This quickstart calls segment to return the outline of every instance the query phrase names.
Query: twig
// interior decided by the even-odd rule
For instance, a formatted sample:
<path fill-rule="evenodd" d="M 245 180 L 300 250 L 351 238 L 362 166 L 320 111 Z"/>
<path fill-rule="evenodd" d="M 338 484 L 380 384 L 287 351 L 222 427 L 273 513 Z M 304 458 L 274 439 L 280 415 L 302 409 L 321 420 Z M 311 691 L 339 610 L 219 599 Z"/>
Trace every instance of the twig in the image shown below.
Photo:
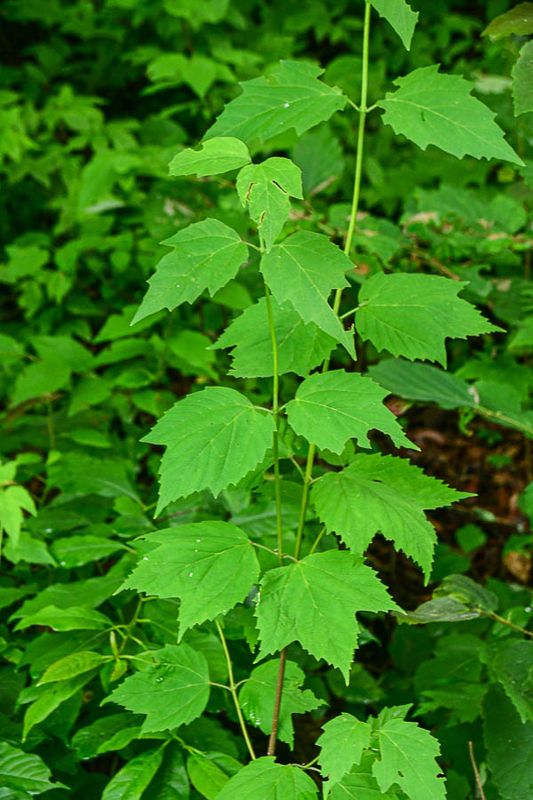
<path fill-rule="evenodd" d="M 280 662 L 277 679 L 272 725 L 272 729 L 269 740 L 267 752 L 267 756 L 273 756 L 275 753 L 276 743 L 278 731 L 280 711 L 283 687 L 285 669 L 286 651 L 284 649 L 280 651 Z"/>
<path fill-rule="evenodd" d="M 468 742 L 469 755 L 476 782 L 477 792 L 479 796 L 480 800 L 487 800 L 484 792 L 480 774 L 477 765 L 475 758 L 473 743 L 472 740 Z"/>

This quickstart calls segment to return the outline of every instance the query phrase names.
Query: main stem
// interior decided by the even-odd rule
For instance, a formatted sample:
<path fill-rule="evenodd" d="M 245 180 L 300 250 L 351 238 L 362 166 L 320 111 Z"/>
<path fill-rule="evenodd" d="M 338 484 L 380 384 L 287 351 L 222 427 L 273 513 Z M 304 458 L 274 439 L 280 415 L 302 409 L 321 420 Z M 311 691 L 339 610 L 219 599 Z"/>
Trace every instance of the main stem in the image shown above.
<path fill-rule="evenodd" d="M 370 18 L 371 10 L 370 4 L 366 1 L 365 8 L 363 35 L 361 93 L 360 97 L 354 180 L 350 218 L 343 249 L 348 257 L 352 247 L 357 221 L 357 217 L 359 205 L 363 162 L 365 126 L 367 112 L 369 49 Z M 299 558 L 302 543 L 308 499 L 316 449 L 315 444 L 310 444 L 306 464 L 294 554 L 295 558 Z M 342 289 L 338 288 L 335 293 L 333 307 L 334 312 L 338 315 L 342 296 Z M 327 357 L 324 361 L 322 367 L 322 372 L 327 372 L 331 358 Z"/>
<path fill-rule="evenodd" d="M 226 661 L 228 671 L 229 687 L 233 700 L 239 723 L 243 737 L 252 760 L 256 760 L 256 757 L 247 729 L 238 698 L 234 676 L 231 658 L 225 637 L 221 625 L 216 619 L 215 623 L 223 649 Z"/>

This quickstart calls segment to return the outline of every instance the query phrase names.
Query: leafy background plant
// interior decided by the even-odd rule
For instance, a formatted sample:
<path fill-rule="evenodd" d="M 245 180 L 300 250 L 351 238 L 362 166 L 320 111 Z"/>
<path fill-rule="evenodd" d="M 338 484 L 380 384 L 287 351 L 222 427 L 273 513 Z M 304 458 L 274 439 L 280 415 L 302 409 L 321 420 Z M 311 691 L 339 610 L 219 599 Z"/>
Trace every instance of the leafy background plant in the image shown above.
<path fill-rule="evenodd" d="M 367 101 L 391 115 L 392 81 L 417 69 L 425 87 L 444 73 L 466 77 L 508 135 L 490 155 L 504 160 L 455 159 L 465 149 L 454 135 L 423 151 L 382 123 L 379 110 L 367 115 L 358 215 L 349 264 L 323 236 L 342 244 L 349 226 L 357 115 L 334 85 L 356 106 L 360 101 L 364 4 L 306 2 L 293 11 L 280 3 L 115 1 L 104 3 L 4 3 L 0 149 L 6 190 L 2 195 L 2 332 L 0 337 L 3 416 L 0 516 L 4 537 L 0 599 L 3 606 L 0 773 L 8 797 L 230 797 L 277 782 L 284 797 L 315 797 L 319 767 L 330 782 L 330 797 L 373 796 L 405 797 L 439 796 L 443 769 L 449 798 L 527 798 L 531 792 L 531 667 L 531 575 L 530 391 L 531 103 L 519 77 L 528 66 L 531 5 L 434 3 L 424 8 L 409 51 L 409 23 L 400 36 L 373 12 Z M 257 578 L 295 597 L 308 573 L 330 585 L 357 571 L 356 587 L 368 587 L 364 605 L 348 580 L 343 602 L 366 613 L 395 607 L 369 569 L 373 567 L 406 617 L 361 615 L 357 659 L 350 667 L 353 621 L 344 644 L 337 608 L 322 597 L 320 626 L 298 618 L 280 626 L 273 606 L 260 623 L 262 661 L 255 664 Z M 225 129 L 223 122 L 242 99 L 237 83 L 281 74 L 320 89 L 320 106 L 310 130 L 277 132 L 284 105 L 259 129 Z M 427 316 L 411 319 L 428 340 L 406 350 L 379 333 L 379 300 L 384 270 L 393 296 L 409 303 L 421 277 Z M 412 359 L 447 360 L 430 328 L 446 299 L 448 336 L 484 332 L 466 320 L 453 324 L 457 280 L 468 282 L 460 294 L 504 332 L 447 342 L 448 369 Z M 236 409 L 233 437 L 209 454 L 212 475 L 199 487 L 193 471 L 174 464 L 188 446 L 194 463 L 202 424 Z M 345 431 L 318 419 L 317 392 L 346 391 L 359 393 L 372 378 L 378 385 L 361 422 L 351 419 Z M 262 265 L 279 345 L 280 403 L 287 403 L 279 428 L 280 486 L 268 452 L 272 429 L 272 408 L 272 350 L 257 245 L 270 249 Z M 297 279 L 276 282 L 277 266 L 292 253 L 301 266 L 307 246 L 331 261 L 331 281 L 312 296 Z M 409 498 L 390 438 L 367 432 L 381 425 L 414 464 L 473 497 L 444 512 L 431 510 L 453 497 L 441 484 L 427 483 Z M 326 306 L 325 296 L 349 282 L 358 331 L 356 372 L 350 364 L 351 339 Z M 277 746 L 279 764 L 264 757 L 273 717 L 280 648 L 291 641 L 295 625 L 302 644 L 289 646 Z M 307 438 L 321 450 L 310 499 L 321 522 L 299 513 Z M 160 257 L 184 272 L 182 292 L 172 296 L 166 284 L 141 298 Z M 194 560 L 215 570 L 217 592 L 188 587 Z M 424 768 L 418 779 L 390 751 L 403 735 Z M 304 560 L 278 566 L 279 522 L 290 554 L 302 533 L 305 520 Z M 200 289 L 184 280 L 217 246 L 221 254 Z M 356 499 L 347 522 L 331 499 L 343 479 Z M 438 530 L 436 552 L 414 550 L 412 531 L 431 537 L 425 509 Z M 160 514 L 154 521 L 160 455 L 149 443 L 166 444 Z M 329 374 L 306 379 L 339 342 Z M 183 412 L 183 443 L 164 424 Z M 345 546 L 363 552 L 379 529 L 363 563 L 354 563 Z M 439 276 L 434 304 L 429 303 L 428 276 Z M 367 417 L 389 393 L 390 412 Z M 416 568 L 387 539 L 425 570 L 429 589 Z M 174 407 L 145 442 L 140 442 L 159 417 Z M 191 151 L 209 129 L 201 158 Z M 205 237 L 189 247 L 190 225 Z M 282 518 L 276 520 L 276 485 L 281 492 Z M 229 251 L 236 268 L 226 283 Z M 454 90 L 471 102 L 457 76 Z M 261 757 L 244 769 L 252 749 Z M 424 146 L 418 130 L 404 132 Z M 306 772 L 292 765 L 314 762 Z"/>

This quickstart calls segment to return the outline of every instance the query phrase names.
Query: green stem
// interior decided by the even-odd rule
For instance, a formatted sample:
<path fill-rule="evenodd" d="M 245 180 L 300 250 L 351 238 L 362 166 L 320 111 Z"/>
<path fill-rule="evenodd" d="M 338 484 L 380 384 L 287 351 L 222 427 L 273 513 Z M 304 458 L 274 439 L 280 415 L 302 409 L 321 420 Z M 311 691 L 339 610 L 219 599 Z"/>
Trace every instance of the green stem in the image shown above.
<path fill-rule="evenodd" d="M 360 98 L 355 169 L 350 219 L 344 245 L 344 253 L 348 256 L 351 250 L 356 227 L 360 196 L 363 161 L 365 125 L 367 111 L 369 48 L 370 18 L 371 10 L 370 3 L 366 2 L 365 7 L 363 37 L 361 94 Z M 298 558 L 300 553 L 310 486 L 316 448 L 312 443 L 309 448 L 303 485 L 298 527 L 294 555 Z M 338 316 L 341 303 L 342 289 L 337 289 L 334 297 L 333 310 Z M 329 368 L 330 358 L 326 357 L 322 365 L 322 372 L 326 373 Z"/>
<path fill-rule="evenodd" d="M 273 383 L 272 394 L 273 398 L 272 407 L 274 422 L 273 442 L 274 476 L 276 515 L 277 541 L 278 556 L 280 564 L 282 564 L 283 558 L 283 529 L 282 510 L 281 487 L 281 479 L 279 467 L 279 353 L 272 308 L 271 295 L 270 290 L 265 283 L 265 296 L 269 328 L 272 346 L 273 368 Z"/>
<path fill-rule="evenodd" d="M 249 736 L 238 698 L 234 676 L 231 658 L 225 637 L 221 625 L 216 619 L 215 623 L 218 632 L 225 656 L 228 671 L 229 685 L 229 689 L 232 695 L 233 700 L 239 723 L 243 737 L 252 760 L 257 759 L 251 742 Z"/>
<path fill-rule="evenodd" d="M 504 625 L 517 632 L 519 632 L 528 637 L 533 638 L 533 632 L 529 631 L 494 612 L 488 612 L 482 609 L 479 609 L 483 615 L 488 617 L 492 620 L 499 623 Z"/>
<path fill-rule="evenodd" d="M 140 613 L 143 603 L 143 599 L 140 599 L 137 604 L 135 611 L 131 619 L 126 628 L 123 641 L 118 649 L 118 657 L 121 657 L 126 646 L 128 642 L 133 636 L 133 631 L 138 622 Z"/>

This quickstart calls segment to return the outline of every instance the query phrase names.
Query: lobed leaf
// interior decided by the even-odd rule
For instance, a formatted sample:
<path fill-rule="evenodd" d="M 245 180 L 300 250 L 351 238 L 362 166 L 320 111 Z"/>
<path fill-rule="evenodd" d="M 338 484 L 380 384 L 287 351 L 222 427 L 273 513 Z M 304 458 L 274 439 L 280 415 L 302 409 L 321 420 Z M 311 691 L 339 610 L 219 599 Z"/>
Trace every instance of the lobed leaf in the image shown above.
<path fill-rule="evenodd" d="M 260 597 L 256 610 L 261 645 L 260 658 L 280 650 L 296 640 L 315 658 L 324 660 L 341 670 L 347 683 L 359 628 L 354 616 L 357 611 L 385 611 L 398 609 L 372 570 L 358 561 L 349 552 L 330 551 L 311 555 L 286 567 L 271 569 L 262 579 Z"/>
<path fill-rule="evenodd" d="M 388 393 L 371 380 L 354 373 L 347 373 L 341 370 L 335 370 L 322 374 L 315 374 L 306 379 L 299 387 L 293 400 L 289 401 L 286 407 L 289 423 L 295 432 L 320 448 L 327 449 L 340 454 L 349 438 L 354 438 L 361 447 L 372 447 L 367 435 L 371 429 L 376 429 L 388 434 L 396 445 L 417 449 L 405 435 L 392 414 L 381 402 Z"/>
<path fill-rule="evenodd" d="M 319 67 L 305 62 L 291 61 L 282 61 L 269 74 L 241 83 L 242 94 L 228 104 L 203 138 L 209 140 L 216 136 L 236 137 L 250 146 L 256 146 L 280 134 L 294 129 L 299 137 L 306 131 L 331 117 L 335 112 L 344 108 L 347 100 L 339 89 L 329 87 L 317 78 L 324 72 Z"/>
<path fill-rule="evenodd" d="M 422 470 L 410 464 L 407 460 L 390 456 L 358 454 L 350 465 L 340 472 L 330 472 L 320 478 L 312 488 L 312 499 L 319 517 L 329 531 L 335 531 L 356 555 L 362 554 L 375 534 L 379 531 L 422 567 L 427 580 L 430 576 L 436 537 L 433 525 L 426 519 L 424 511 L 449 505 L 453 502 L 471 496 L 469 493 L 457 492 L 436 479 L 425 475 Z"/>
<path fill-rule="evenodd" d="M 163 598 L 180 598 L 178 642 L 189 628 L 218 616 L 245 599 L 259 575 L 259 565 L 252 545 L 245 533 L 234 524 L 220 521 L 205 521 L 157 531 L 142 538 L 155 546 L 138 564 L 121 588 L 132 589 Z"/>
<path fill-rule="evenodd" d="M 345 274 L 348 270 L 353 269 L 353 264 L 345 254 L 324 235 L 303 231 L 290 235 L 281 243 L 276 245 L 262 258 L 260 268 L 266 282 L 279 304 L 289 303 L 306 323 L 313 322 L 322 330 L 344 346 L 351 355 L 355 357 L 353 337 L 344 330 L 337 316 L 326 300 L 334 288 L 342 288 L 348 285 Z"/>
<path fill-rule="evenodd" d="M 208 387 L 202 391 L 188 396 L 174 405 L 159 421 L 143 441 L 165 445 L 167 449 L 162 459 L 160 471 L 160 492 L 156 515 L 172 501 L 208 488 L 216 497 L 225 487 L 236 484 L 260 463 L 271 443 L 274 424 L 271 416 L 256 407 L 243 395 L 232 389 L 220 387 Z"/>
<path fill-rule="evenodd" d="M 395 92 L 389 92 L 384 99 L 378 101 L 377 105 L 385 110 L 383 121 L 391 126 L 396 134 L 402 134 L 424 150 L 431 144 L 459 158 L 468 155 L 478 158 L 497 158 L 519 165 L 524 164 L 504 138 L 504 134 L 494 121 L 495 114 L 485 105 L 469 94 L 474 86 L 459 76 L 439 73 L 438 64 L 419 68 L 393 82 L 399 87 Z"/>
<path fill-rule="evenodd" d="M 360 763 L 364 751 L 370 744 L 372 730 L 370 725 L 347 713 L 343 713 L 326 723 L 323 727 L 323 732 L 316 742 L 321 749 L 319 761 L 323 773 L 334 783 L 339 782 L 354 766 Z"/>
<path fill-rule="evenodd" d="M 278 348 L 278 375 L 293 372 L 304 377 L 328 356 L 336 345 L 336 341 L 312 322 L 306 323 L 290 304 L 280 305 L 272 296 L 271 301 L 272 313 Z M 273 373 L 273 362 L 272 345 L 269 335 L 269 325 L 266 301 L 264 297 L 257 303 L 249 307 L 231 323 L 213 346 L 217 348 L 233 347 L 231 374 L 237 377 L 271 377 Z"/>
<path fill-rule="evenodd" d="M 147 668 L 128 677 L 105 699 L 103 703 L 114 702 L 133 712 L 146 715 L 142 728 L 142 733 L 151 733 L 168 730 L 187 724 L 201 715 L 206 707 L 210 691 L 208 666 L 204 655 L 185 644 L 178 645 L 167 645 L 159 650 L 148 653 L 151 663 Z"/>
<path fill-rule="evenodd" d="M 445 338 L 461 338 L 502 330 L 486 320 L 474 306 L 456 295 L 467 284 L 438 276 L 399 273 L 393 274 L 377 273 L 363 285 L 359 295 L 360 305 L 356 315 L 356 326 L 363 340 L 370 340 L 378 350 L 387 350 L 395 356 L 403 356 L 411 360 L 417 359 L 437 361 L 446 367 Z"/>
<path fill-rule="evenodd" d="M 243 768 L 224 785 L 216 800 L 274 800 L 317 800 L 317 789 L 315 784 L 309 776 L 297 766 L 276 764 L 274 757 L 260 757 Z"/>
<path fill-rule="evenodd" d="M 235 276 L 248 256 L 248 248 L 234 230 L 218 220 L 209 218 L 200 222 L 192 224 L 161 243 L 174 248 L 157 263 L 155 274 L 148 280 L 149 288 L 131 323 L 133 325 L 148 316 L 165 308 L 171 311 L 185 302 L 192 303 L 207 289 L 212 296 Z"/>

